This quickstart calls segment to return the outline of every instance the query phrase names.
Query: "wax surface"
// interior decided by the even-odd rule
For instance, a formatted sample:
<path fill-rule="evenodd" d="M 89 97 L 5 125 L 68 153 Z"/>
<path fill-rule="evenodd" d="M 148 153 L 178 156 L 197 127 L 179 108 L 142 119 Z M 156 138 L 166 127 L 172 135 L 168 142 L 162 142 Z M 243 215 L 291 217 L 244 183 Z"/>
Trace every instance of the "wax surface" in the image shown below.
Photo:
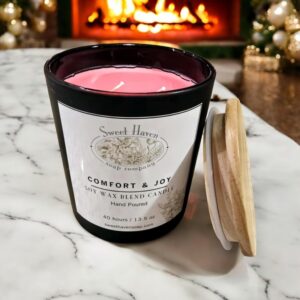
<path fill-rule="evenodd" d="M 185 88 L 196 84 L 191 79 L 177 74 L 154 68 L 130 67 L 108 67 L 104 68 L 101 68 L 89 70 L 78 73 L 71 77 L 65 79 L 66 82 L 79 86 L 96 90 L 124 93 L 139 93 L 160 92 Z"/>

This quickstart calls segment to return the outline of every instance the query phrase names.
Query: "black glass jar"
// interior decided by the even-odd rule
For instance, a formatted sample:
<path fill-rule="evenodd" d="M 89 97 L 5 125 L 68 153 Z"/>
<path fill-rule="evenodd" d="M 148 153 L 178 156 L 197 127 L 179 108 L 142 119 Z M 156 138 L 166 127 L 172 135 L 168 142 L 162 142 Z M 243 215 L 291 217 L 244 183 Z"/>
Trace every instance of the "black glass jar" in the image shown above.
<path fill-rule="evenodd" d="M 178 224 L 184 214 L 198 151 L 215 78 L 215 71 L 211 64 L 204 59 L 186 51 L 166 47 L 141 44 L 103 44 L 72 49 L 59 53 L 46 62 L 44 69 L 66 177 L 73 210 L 77 220 L 87 230 L 98 237 L 114 242 L 139 242 L 154 239 L 168 232 Z M 122 93 L 94 90 L 73 85 L 63 81 L 68 77 L 81 71 L 108 66 L 130 66 L 157 68 L 186 76 L 196 82 L 193 86 L 176 90 L 148 93 Z"/>

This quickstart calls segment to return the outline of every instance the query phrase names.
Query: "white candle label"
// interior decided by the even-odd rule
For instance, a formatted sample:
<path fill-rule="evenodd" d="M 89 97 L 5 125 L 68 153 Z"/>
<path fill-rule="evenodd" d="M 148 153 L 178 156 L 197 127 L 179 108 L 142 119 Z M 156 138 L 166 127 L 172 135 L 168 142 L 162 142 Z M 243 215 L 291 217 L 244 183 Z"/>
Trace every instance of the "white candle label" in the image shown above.
<path fill-rule="evenodd" d="M 157 227 L 169 221 L 179 214 L 182 209 L 186 187 L 200 115 L 200 105 L 192 109 L 174 114 L 155 117 L 135 118 L 123 118 L 94 115 L 68 107 L 59 102 L 59 107 L 68 160 L 77 211 L 81 216 L 90 222 L 103 228 L 119 231 L 139 231 Z"/>

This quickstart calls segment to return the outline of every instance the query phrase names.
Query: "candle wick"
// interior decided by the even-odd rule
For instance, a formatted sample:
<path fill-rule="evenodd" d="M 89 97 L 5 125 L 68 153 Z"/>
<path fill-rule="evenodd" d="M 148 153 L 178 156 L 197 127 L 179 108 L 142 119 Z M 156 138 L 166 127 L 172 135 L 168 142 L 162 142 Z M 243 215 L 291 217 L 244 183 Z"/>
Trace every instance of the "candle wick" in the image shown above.
<path fill-rule="evenodd" d="M 167 87 L 163 86 L 158 90 L 157 91 L 157 92 L 164 91 L 167 89 L 165 88 Z"/>
<path fill-rule="evenodd" d="M 118 89 L 124 85 L 125 84 L 122 80 L 119 84 L 114 87 L 111 91 L 114 91 Z"/>

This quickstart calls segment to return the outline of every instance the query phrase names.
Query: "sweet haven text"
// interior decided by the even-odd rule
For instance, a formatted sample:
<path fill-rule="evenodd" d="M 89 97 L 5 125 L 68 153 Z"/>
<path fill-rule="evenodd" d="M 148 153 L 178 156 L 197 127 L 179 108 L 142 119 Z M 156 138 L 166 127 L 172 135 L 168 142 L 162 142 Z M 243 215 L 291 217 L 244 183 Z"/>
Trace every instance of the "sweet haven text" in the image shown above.
<path fill-rule="evenodd" d="M 99 130 L 103 135 L 103 137 L 122 136 L 127 136 L 125 135 L 132 136 L 138 136 L 148 138 L 158 139 L 159 138 L 158 134 L 149 132 L 148 131 L 144 131 L 141 129 L 141 125 L 133 125 L 131 129 L 129 129 L 126 127 L 125 127 L 121 130 L 117 130 L 109 131 L 105 130 L 105 126 L 101 126 L 100 125 Z"/>

